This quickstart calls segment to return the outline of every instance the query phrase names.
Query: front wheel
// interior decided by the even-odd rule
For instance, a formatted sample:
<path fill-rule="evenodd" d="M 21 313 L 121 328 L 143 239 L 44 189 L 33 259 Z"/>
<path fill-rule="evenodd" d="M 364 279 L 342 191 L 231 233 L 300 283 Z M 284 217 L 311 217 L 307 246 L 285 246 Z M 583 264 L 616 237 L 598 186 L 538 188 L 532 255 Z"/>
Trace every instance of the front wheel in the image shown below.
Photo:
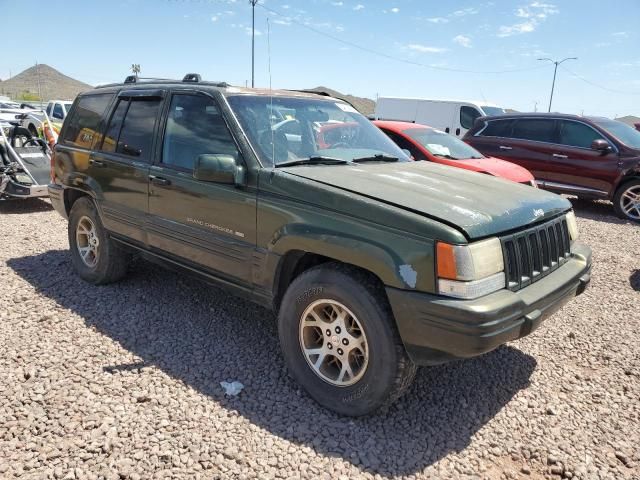
<path fill-rule="evenodd" d="M 365 273 L 336 263 L 331 263 L 308 270 L 294 280 L 284 296 L 278 318 L 279 337 L 284 356 L 290 373 L 319 404 L 338 413 L 353 416 L 365 415 L 393 402 L 409 387 L 416 373 L 416 367 L 409 359 L 400 339 L 383 289 L 379 288 L 375 280 Z"/>
<path fill-rule="evenodd" d="M 636 179 L 627 182 L 618 188 L 613 200 L 614 209 L 617 215 L 621 218 L 630 220 L 636 222 L 640 222 L 640 179 Z"/>

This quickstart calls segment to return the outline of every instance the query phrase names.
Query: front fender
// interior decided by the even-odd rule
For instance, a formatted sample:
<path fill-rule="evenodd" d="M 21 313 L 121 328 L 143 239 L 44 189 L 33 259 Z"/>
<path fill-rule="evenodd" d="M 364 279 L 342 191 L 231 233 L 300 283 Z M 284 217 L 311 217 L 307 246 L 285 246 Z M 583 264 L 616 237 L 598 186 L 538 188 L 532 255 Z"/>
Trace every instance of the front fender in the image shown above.
<path fill-rule="evenodd" d="M 361 225 L 353 225 L 350 233 L 304 224 L 290 224 L 277 231 L 268 247 L 268 253 L 280 258 L 292 251 L 301 251 L 324 256 L 348 264 L 357 266 L 374 274 L 387 286 L 403 289 L 433 292 L 435 288 L 434 279 L 434 253 L 433 242 L 427 239 L 403 235 L 387 229 L 374 229 Z"/>

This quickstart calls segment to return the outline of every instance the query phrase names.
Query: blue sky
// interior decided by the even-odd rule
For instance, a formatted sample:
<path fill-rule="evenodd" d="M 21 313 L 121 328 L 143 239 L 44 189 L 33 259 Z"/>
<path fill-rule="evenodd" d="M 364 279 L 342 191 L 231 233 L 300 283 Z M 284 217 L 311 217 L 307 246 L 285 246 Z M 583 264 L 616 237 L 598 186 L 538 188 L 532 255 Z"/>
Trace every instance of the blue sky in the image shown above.
<path fill-rule="evenodd" d="M 268 64 L 267 18 L 270 30 L 272 84 L 274 88 L 306 88 L 323 85 L 348 93 L 374 98 L 378 95 L 487 100 L 522 111 L 532 111 L 537 101 L 539 110 L 547 110 L 554 66 L 536 60 L 540 57 L 578 57 L 577 61 L 568 61 L 558 69 L 553 111 L 611 116 L 633 114 L 640 115 L 639 0 L 616 0 L 603 5 L 590 0 L 457 1 L 407 0 L 386 1 L 348 0 L 261 0 L 256 9 L 256 86 L 269 86 Z M 187 72 L 199 72 L 206 78 L 242 85 L 251 80 L 251 8 L 248 0 L 32 0 L 33 15 L 25 15 L 25 1 L 0 0 L 5 55 L 0 58 L 0 78 L 4 79 L 38 62 L 46 63 L 68 75 L 92 84 L 123 80 L 133 62 L 141 64 L 142 76 L 181 77 Z M 46 11 L 42 24 L 51 27 L 35 30 L 33 21 Z M 29 18 L 28 29 L 22 21 Z"/>

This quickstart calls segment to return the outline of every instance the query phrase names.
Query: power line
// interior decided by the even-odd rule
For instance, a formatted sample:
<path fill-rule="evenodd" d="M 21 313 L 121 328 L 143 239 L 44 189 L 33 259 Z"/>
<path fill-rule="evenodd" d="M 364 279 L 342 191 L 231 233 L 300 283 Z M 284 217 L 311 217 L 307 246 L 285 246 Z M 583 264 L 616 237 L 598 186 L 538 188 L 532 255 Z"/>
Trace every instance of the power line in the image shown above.
<path fill-rule="evenodd" d="M 640 92 L 632 92 L 613 89 L 600 85 L 589 80 L 577 74 L 562 65 L 561 68 L 565 70 L 574 77 L 590 85 L 608 92 L 626 95 L 640 95 Z"/>
<path fill-rule="evenodd" d="M 296 19 L 272 9 L 261 3 L 257 3 L 258 6 L 271 13 L 284 18 L 290 22 L 312 31 L 317 34 L 326 37 L 343 44 L 351 47 L 380 57 L 414 66 L 418 66 L 435 70 L 446 71 L 461 73 L 490 74 L 497 74 L 521 72 L 540 69 L 546 67 L 546 65 L 540 65 L 533 67 L 529 67 L 517 69 L 511 69 L 491 71 L 468 70 L 427 64 L 387 54 L 355 43 L 324 32 Z"/>

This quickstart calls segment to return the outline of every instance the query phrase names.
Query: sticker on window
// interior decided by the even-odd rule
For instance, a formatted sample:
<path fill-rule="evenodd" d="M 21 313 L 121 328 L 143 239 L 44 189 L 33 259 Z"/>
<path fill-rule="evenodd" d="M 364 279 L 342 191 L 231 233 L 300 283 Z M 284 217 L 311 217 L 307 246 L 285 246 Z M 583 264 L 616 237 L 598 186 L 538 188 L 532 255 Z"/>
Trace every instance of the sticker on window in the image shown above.
<path fill-rule="evenodd" d="M 357 110 L 353 107 L 352 106 L 345 103 L 340 102 L 336 102 L 335 105 L 343 111 L 346 112 L 353 113 L 357 113 Z"/>
<path fill-rule="evenodd" d="M 450 155 L 450 149 L 447 147 L 443 145 L 437 144 L 427 144 L 427 147 L 430 152 L 435 155 Z"/>

